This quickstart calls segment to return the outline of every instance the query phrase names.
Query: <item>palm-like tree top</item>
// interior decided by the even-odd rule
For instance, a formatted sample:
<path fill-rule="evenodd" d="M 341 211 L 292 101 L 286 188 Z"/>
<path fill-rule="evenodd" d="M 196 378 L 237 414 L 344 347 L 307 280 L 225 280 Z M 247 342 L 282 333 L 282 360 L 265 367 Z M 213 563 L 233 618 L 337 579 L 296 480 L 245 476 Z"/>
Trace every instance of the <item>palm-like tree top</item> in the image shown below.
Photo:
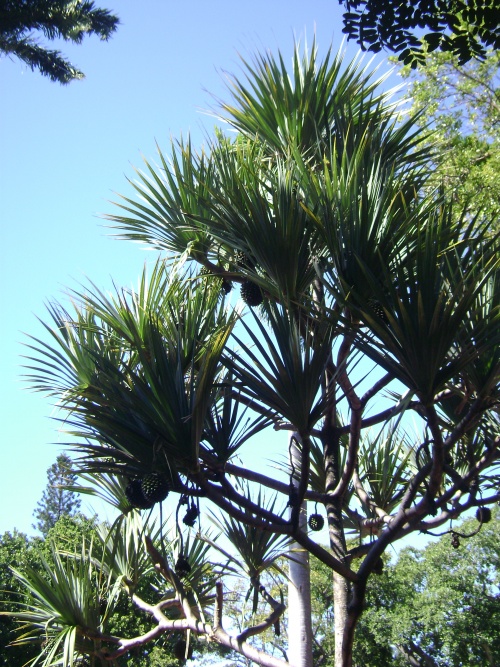
<path fill-rule="evenodd" d="M 319 59 L 316 45 L 302 56 L 297 46 L 289 75 L 282 56 L 263 55 L 244 65 L 247 80 L 231 79 L 232 102 L 219 105 L 230 132 L 217 131 L 206 149 L 196 153 L 189 140 L 173 142 L 170 159 L 160 151 L 160 168 L 148 162 L 112 220 L 121 237 L 149 244 L 165 254 L 148 279 L 144 274 L 138 289 L 106 296 L 94 286 L 74 297 L 74 311 L 51 305 L 50 341 L 32 340 L 31 384 L 56 396 L 76 440 L 82 470 L 135 483 L 149 473 L 161 473 L 181 501 L 208 499 L 228 515 L 220 525 L 238 542 L 242 561 L 255 576 L 281 539 L 292 538 L 352 583 L 354 593 L 363 599 L 365 582 L 387 545 L 401 535 L 443 524 L 472 506 L 500 499 L 493 489 L 498 478 L 500 344 L 498 272 L 498 238 L 488 232 L 488 221 L 452 210 L 441 192 L 429 190 L 428 153 L 422 148 L 423 134 L 360 62 L 344 65 L 341 55 Z M 292 431 L 300 446 L 300 465 L 289 460 L 281 475 L 264 474 L 252 456 L 252 436 L 265 437 L 266 426 Z M 301 503 L 308 498 L 326 509 L 331 552 L 310 537 L 299 522 Z M 344 540 L 346 529 L 373 537 L 349 551 Z M 148 548 L 157 568 L 169 577 L 167 564 L 151 543 Z M 273 491 L 273 502 L 265 504 L 247 481 Z M 264 591 L 273 611 L 264 626 L 272 625 L 284 609 Z M 346 627 L 345 652 L 349 652 L 359 603 Z M 241 635 L 239 650 L 252 659 L 262 659 L 244 644 L 255 629 Z M 250 468 L 234 459 L 249 453 Z M 477 483 L 491 496 L 478 500 Z M 236 302 L 234 285 L 241 287 L 242 302 Z M 360 568 L 352 567 L 352 558 L 364 558 Z"/>

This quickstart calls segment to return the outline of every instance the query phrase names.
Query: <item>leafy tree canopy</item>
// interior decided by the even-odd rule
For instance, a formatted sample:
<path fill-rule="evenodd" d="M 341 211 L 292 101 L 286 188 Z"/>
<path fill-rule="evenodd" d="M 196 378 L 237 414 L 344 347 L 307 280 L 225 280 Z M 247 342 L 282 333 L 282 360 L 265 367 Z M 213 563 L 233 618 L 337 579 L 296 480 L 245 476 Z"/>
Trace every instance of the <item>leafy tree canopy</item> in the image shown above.
<path fill-rule="evenodd" d="M 473 58 L 485 58 L 487 48 L 500 49 L 500 24 L 497 0 L 453 0 L 446 2 L 439 0 L 422 0 L 401 2 L 393 0 L 338 0 L 346 9 L 343 20 L 344 24 L 343 32 L 351 39 L 355 39 L 362 48 L 377 52 L 384 48 L 399 54 L 399 59 L 413 68 L 423 61 L 425 53 L 438 49 L 444 52 L 450 52 L 458 58 L 459 64 L 463 64 Z"/>
<path fill-rule="evenodd" d="M 419 115 L 419 124 L 431 130 L 428 141 L 438 148 L 434 154 L 434 170 L 431 180 L 431 187 L 442 187 L 458 212 L 466 208 L 472 216 L 480 212 L 493 221 L 500 206 L 500 53 L 489 51 L 483 61 L 473 60 L 464 65 L 460 66 L 456 57 L 448 53 L 435 53 L 426 55 L 423 65 L 413 70 L 408 66 L 401 68 L 401 74 L 410 84 L 405 96 L 412 102 L 411 112 Z"/>
<path fill-rule="evenodd" d="M 41 34 L 48 40 L 62 39 L 79 45 L 85 36 L 94 34 L 106 41 L 118 27 L 119 19 L 108 10 L 95 7 L 94 2 L 86 0 L 0 0 L 0 53 L 9 56 L 15 56 L 27 64 L 33 70 L 38 69 L 42 75 L 62 84 L 66 84 L 73 80 L 83 78 L 84 74 L 73 66 L 59 51 L 48 49 L 40 44 L 37 35 Z"/>

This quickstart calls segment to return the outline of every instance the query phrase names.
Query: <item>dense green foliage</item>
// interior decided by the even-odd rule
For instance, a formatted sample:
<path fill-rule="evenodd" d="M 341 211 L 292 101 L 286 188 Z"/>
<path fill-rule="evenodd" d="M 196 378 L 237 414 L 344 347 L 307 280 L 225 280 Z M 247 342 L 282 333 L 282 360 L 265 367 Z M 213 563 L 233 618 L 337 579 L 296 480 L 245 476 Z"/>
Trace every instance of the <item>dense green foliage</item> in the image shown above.
<path fill-rule="evenodd" d="M 63 516 L 77 513 L 81 504 L 80 495 L 65 488 L 74 484 L 77 476 L 74 472 L 71 459 L 65 454 L 60 454 L 57 458 L 55 463 L 51 465 L 47 471 L 48 482 L 41 499 L 37 504 L 34 514 L 36 521 L 35 527 L 46 538 L 49 532 Z"/>
<path fill-rule="evenodd" d="M 406 67 L 401 70 L 401 75 L 410 83 L 405 96 L 412 102 L 412 112 L 420 114 L 419 124 L 430 129 L 429 142 L 437 147 L 434 158 L 434 168 L 431 184 L 435 187 L 442 187 L 459 212 L 465 207 L 473 216 L 479 212 L 494 220 L 500 207 L 500 79 L 499 74 L 500 56 L 499 52 L 489 52 L 483 62 L 474 60 L 460 67 L 455 58 L 449 54 L 436 53 L 427 56 L 423 65 L 415 70 Z"/>
<path fill-rule="evenodd" d="M 15 604 L 25 600 L 25 590 L 9 568 L 14 567 L 24 570 L 27 565 L 33 566 L 37 560 L 37 555 L 31 545 L 31 540 L 24 534 L 15 530 L 11 532 L 7 532 L 0 536 L 0 595 L 2 611 L 12 611 L 18 606 Z M 5 667 L 21 667 L 30 659 L 34 659 L 39 653 L 39 647 L 26 646 L 14 649 L 8 646 L 15 638 L 18 633 L 18 624 L 13 618 L 6 616 L 0 616 L 0 666 Z"/>
<path fill-rule="evenodd" d="M 39 43 L 38 35 L 42 35 L 47 39 L 52 40 L 61 38 L 79 45 L 85 36 L 96 34 L 103 40 L 107 40 L 117 28 L 119 20 L 106 9 L 96 8 L 94 2 L 87 0 L 0 0 L 0 54 L 10 57 L 15 56 L 27 64 L 32 70 L 36 69 L 53 81 L 65 84 L 73 80 L 83 78 L 85 74 L 77 69 L 56 50 L 47 49 Z"/>
<path fill-rule="evenodd" d="M 462 64 L 475 57 L 484 58 L 487 48 L 500 49 L 500 22 L 497 2 L 493 0 L 453 0 L 446 2 L 435 0 L 398 1 L 392 0 L 338 0 L 345 7 L 343 32 L 347 33 L 348 37 L 354 39 L 363 47 L 374 52 L 384 48 L 400 54 L 399 58 L 405 63 L 415 67 L 423 61 L 425 53 L 437 50 L 452 53 Z"/>

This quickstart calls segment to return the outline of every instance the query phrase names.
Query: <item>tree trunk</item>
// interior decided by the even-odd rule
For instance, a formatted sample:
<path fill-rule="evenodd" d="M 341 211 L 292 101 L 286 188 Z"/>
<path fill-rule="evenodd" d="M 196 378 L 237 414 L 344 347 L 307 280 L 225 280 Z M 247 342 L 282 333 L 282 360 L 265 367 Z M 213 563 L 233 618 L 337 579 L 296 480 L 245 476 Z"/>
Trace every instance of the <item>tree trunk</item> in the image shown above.
<path fill-rule="evenodd" d="M 334 572 L 333 577 L 334 621 L 335 643 L 335 667 L 351 667 L 352 659 L 346 660 L 343 649 L 345 631 L 348 619 L 348 607 L 350 592 L 349 582 L 342 576 Z M 334 490 L 338 482 L 340 474 L 340 438 L 335 427 L 336 421 L 335 406 L 325 420 L 323 431 L 323 440 L 325 475 L 325 489 L 327 493 Z M 346 554 L 346 546 L 342 515 L 342 498 L 336 498 L 333 502 L 327 503 L 326 507 L 330 544 L 333 555 L 343 562 Z"/>
<path fill-rule="evenodd" d="M 288 659 L 291 667 L 312 667 L 312 622 L 309 553 L 297 544 L 293 543 L 290 548 L 289 574 L 290 578 L 288 589 Z M 301 454 L 300 450 L 296 443 L 299 438 L 298 433 L 293 433 L 290 444 L 292 463 L 295 470 L 300 470 Z M 301 529 L 305 530 L 307 525 L 307 514 L 306 503 L 303 503 L 300 510 L 299 525 Z M 291 482 L 296 485 L 296 479 Z"/>
<path fill-rule="evenodd" d="M 335 644 L 335 667 L 351 667 L 351 659 L 345 663 L 343 648 L 344 635 L 348 613 L 347 613 L 349 597 L 349 585 L 347 580 L 340 575 L 334 572 L 333 577 L 334 616 Z"/>

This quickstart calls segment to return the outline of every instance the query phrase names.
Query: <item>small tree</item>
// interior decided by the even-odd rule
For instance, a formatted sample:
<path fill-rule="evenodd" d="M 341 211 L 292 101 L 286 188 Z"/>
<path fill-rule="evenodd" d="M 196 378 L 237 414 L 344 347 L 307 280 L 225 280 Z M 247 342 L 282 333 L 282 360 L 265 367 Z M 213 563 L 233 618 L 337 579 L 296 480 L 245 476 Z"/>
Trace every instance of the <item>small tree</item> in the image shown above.
<path fill-rule="evenodd" d="M 81 501 L 78 494 L 65 488 L 74 484 L 77 478 L 71 459 L 65 454 L 59 454 L 55 463 L 50 466 L 47 471 L 48 483 L 34 512 L 36 522 L 33 526 L 45 537 L 63 515 L 73 515 L 80 509 Z"/>
<path fill-rule="evenodd" d="M 85 36 L 95 34 L 106 41 L 118 27 L 119 19 L 107 10 L 95 7 L 93 2 L 85 0 L 0 0 L 0 54 L 15 56 L 27 64 L 32 70 L 37 69 L 52 80 L 64 84 L 84 77 L 84 73 L 77 69 L 56 50 L 50 50 L 40 45 L 35 34 L 40 33 L 49 40 L 61 38 L 79 45 Z"/>
<path fill-rule="evenodd" d="M 255 638 L 278 626 L 287 605 L 265 587 L 263 573 L 274 567 L 292 542 L 331 568 L 333 583 L 336 667 L 351 667 L 356 626 L 364 609 L 368 580 L 380 569 L 383 552 L 400 537 L 438 528 L 472 508 L 481 508 L 479 523 L 485 521 L 487 507 L 499 500 L 500 258 L 498 239 L 489 229 L 496 219 L 456 214 L 444 194 L 428 189 L 432 157 L 413 118 L 400 114 L 389 94 L 379 90 L 377 80 L 357 62 L 344 66 L 341 56 L 318 61 L 315 46 L 311 54 L 295 51 L 291 74 L 280 56 L 263 55 L 247 66 L 248 81 L 232 79 L 233 102 L 222 104 L 221 115 L 233 131 L 227 136 L 218 131 L 206 151 L 194 152 L 189 141 L 174 144 L 170 160 L 160 153 L 160 169 L 148 164 L 135 185 L 137 198 L 125 198 L 113 219 L 125 237 L 163 250 L 167 255 L 137 287 L 108 296 L 96 289 L 74 295 L 74 314 L 58 304 L 51 306 L 50 343 L 35 340 L 30 373 L 34 386 L 57 396 L 70 421 L 82 471 L 97 475 L 103 493 L 124 514 L 108 537 L 114 563 L 97 564 L 90 556 L 58 566 L 56 574 L 75 598 L 71 616 L 63 599 L 56 613 L 43 596 L 31 623 L 35 634 L 50 616 L 50 635 L 64 657 L 79 651 L 109 662 L 172 631 L 198 636 L 233 650 L 265 667 L 286 667 L 285 655 L 266 652 Z M 90 594 L 80 615 L 77 598 L 79 576 L 90 592 L 95 579 L 127 592 L 133 605 L 151 618 L 152 630 L 132 639 L 109 634 Z M 225 629 L 223 573 L 227 564 L 248 576 L 248 595 L 265 601 L 269 615 L 232 635 Z M 201 503 L 224 513 L 219 523 L 236 553 L 226 553 L 219 538 L 209 542 L 222 555 L 200 579 L 200 547 L 182 537 L 179 518 L 189 527 L 196 526 Z M 147 535 L 152 525 L 136 527 L 131 507 L 147 510 L 171 493 L 178 494 L 175 542 Z M 285 447 L 282 475 L 264 472 L 252 445 L 252 436 L 264 439 L 271 428 L 293 433 L 294 446 Z M 156 603 L 141 597 L 137 587 L 147 561 L 157 572 Z M 301 520 L 304 500 L 317 504 L 305 527 Z M 227 295 L 238 283 L 242 300 L 235 305 Z M 316 537 L 323 523 L 328 528 L 328 548 Z M 310 664 L 311 655 L 289 660 L 294 667 Z M 358 537 L 355 547 L 345 537 L 353 533 Z M 247 455 L 245 466 L 235 459 Z"/>

